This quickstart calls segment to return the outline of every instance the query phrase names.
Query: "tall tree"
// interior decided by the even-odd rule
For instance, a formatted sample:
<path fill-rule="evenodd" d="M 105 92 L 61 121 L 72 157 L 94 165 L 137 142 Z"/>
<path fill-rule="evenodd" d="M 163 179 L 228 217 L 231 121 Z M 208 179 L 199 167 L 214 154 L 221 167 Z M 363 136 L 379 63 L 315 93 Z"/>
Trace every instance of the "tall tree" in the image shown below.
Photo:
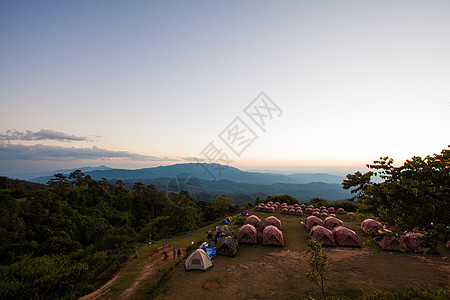
<path fill-rule="evenodd" d="M 401 166 L 394 166 L 394 161 L 388 157 L 383 157 L 366 166 L 373 171 L 363 174 L 359 172 L 347 175 L 347 179 L 342 182 L 344 189 L 353 189 L 352 193 L 356 194 L 355 198 L 369 211 L 379 216 L 381 220 L 391 225 L 395 225 L 402 230 L 415 230 L 424 231 L 430 239 L 434 248 L 438 241 L 447 241 L 450 237 L 448 227 L 450 223 L 449 219 L 450 203 L 450 149 L 443 149 L 440 154 L 429 155 L 424 158 L 416 156 L 408 160 Z M 375 182 L 371 180 L 373 175 L 379 176 L 383 181 Z"/>

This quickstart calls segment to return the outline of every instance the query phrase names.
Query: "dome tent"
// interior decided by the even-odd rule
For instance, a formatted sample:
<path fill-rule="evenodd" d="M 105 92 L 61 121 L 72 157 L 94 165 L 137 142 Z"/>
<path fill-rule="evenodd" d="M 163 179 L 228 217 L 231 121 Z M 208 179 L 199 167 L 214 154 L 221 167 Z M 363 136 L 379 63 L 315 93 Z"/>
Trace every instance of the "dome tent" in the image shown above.
<path fill-rule="evenodd" d="M 238 242 L 240 243 L 257 244 L 257 231 L 254 226 L 250 224 L 245 224 L 247 225 L 243 225 L 238 231 Z"/>
<path fill-rule="evenodd" d="M 323 221 L 319 218 L 314 216 L 309 216 L 306 220 L 305 225 L 307 230 L 309 231 L 311 230 L 313 226 L 318 225 L 323 225 Z"/>
<path fill-rule="evenodd" d="M 361 228 L 365 233 L 369 230 L 376 232 L 381 229 L 382 229 L 383 226 L 378 221 L 371 219 L 367 219 L 363 221 L 361 225 Z"/>
<path fill-rule="evenodd" d="M 333 230 L 334 227 L 339 226 L 343 226 L 343 222 L 341 220 L 334 217 L 326 217 L 324 221 L 324 227 L 330 230 Z"/>
<path fill-rule="evenodd" d="M 309 234 L 309 237 L 321 243 L 325 246 L 336 246 L 332 232 L 324 227 L 320 225 L 315 225 L 311 230 Z"/>
<path fill-rule="evenodd" d="M 334 239 L 337 245 L 343 247 L 360 247 L 359 243 L 358 238 L 355 232 L 345 227 L 341 226 L 335 226 L 332 232 Z"/>
<path fill-rule="evenodd" d="M 188 271 L 206 271 L 210 269 L 213 265 L 211 260 L 208 256 L 205 251 L 201 249 L 198 249 L 188 256 L 185 262 L 185 270 Z"/>
<path fill-rule="evenodd" d="M 217 239 L 216 248 L 216 254 L 219 255 L 234 257 L 238 251 L 239 249 L 237 243 L 237 242 L 233 237 L 229 236 L 225 236 Z"/>
<path fill-rule="evenodd" d="M 270 225 L 265 228 L 263 232 L 263 245 L 277 246 L 281 246 L 284 247 L 284 243 L 283 236 L 282 232 L 277 228 L 274 226 Z"/>
<path fill-rule="evenodd" d="M 258 231 L 261 231 L 262 229 L 262 223 L 260 219 L 255 215 L 250 215 L 252 216 L 247 217 L 246 222 L 246 224 L 250 224 L 254 226 Z"/>
<path fill-rule="evenodd" d="M 271 225 L 276 227 L 280 230 L 282 230 L 282 226 L 281 221 L 277 218 L 273 216 L 270 216 L 265 219 L 264 223 L 266 227 Z"/>

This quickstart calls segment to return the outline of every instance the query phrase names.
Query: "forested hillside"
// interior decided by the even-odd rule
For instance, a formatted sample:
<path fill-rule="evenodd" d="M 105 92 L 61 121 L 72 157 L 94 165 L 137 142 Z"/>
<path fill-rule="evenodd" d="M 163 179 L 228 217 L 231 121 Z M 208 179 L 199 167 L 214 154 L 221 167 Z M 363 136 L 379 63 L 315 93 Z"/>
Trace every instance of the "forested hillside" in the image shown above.
<path fill-rule="evenodd" d="M 120 181 L 113 185 L 104 180 L 93 180 L 79 171 L 75 171 L 67 177 L 59 173 L 46 185 L 32 183 L 0 177 L 0 299 L 58 298 L 65 297 L 73 298 L 86 294 L 105 281 L 116 271 L 127 258 L 135 246 L 148 241 L 150 233 L 153 240 L 192 230 L 217 218 L 235 211 L 233 199 L 221 194 L 211 203 L 199 201 L 194 202 L 186 192 L 169 197 L 152 186 L 136 183 L 132 189 L 126 189 Z"/>

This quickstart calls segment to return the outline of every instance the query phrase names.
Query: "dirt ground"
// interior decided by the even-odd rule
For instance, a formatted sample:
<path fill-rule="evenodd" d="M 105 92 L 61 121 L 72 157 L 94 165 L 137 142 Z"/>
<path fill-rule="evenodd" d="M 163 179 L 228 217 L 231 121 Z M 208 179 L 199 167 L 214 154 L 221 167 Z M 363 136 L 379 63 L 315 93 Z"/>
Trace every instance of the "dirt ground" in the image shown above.
<path fill-rule="evenodd" d="M 220 299 L 308 299 L 310 294 L 315 297 L 319 297 L 319 290 L 316 285 L 306 280 L 305 273 L 309 271 L 304 254 L 306 249 L 307 231 L 300 223 L 304 218 L 300 219 L 293 216 L 274 214 L 283 221 L 283 231 L 285 242 L 285 248 L 265 247 L 259 242 L 257 246 L 247 245 L 240 245 L 240 251 L 235 258 L 219 256 L 213 260 L 214 267 L 206 272 L 185 272 L 182 266 L 178 266 L 165 286 L 157 299 L 197 299 L 201 298 Z M 448 260 L 438 256 L 426 256 L 422 254 L 383 252 L 378 247 L 348 248 L 325 248 L 325 253 L 334 261 L 328 275 L 327 284 L 328 294 L 353 298 L 361 295 L 363 291 L 370 291 L 374 289 L 399 289 L 416 288 L 420 286 L 432 286 L 443 287 L 448 286 L 450 273 Z M 360 220 L 343 220 L 346 225 L 357 232 L 361 243 L 366 239 L 359 228 Z M 204 288 L 205 284 L 212 281 L 218 282 L 219 288 L 211 290 Z M 262 219 L 271 214 L 258 213 Z"/>

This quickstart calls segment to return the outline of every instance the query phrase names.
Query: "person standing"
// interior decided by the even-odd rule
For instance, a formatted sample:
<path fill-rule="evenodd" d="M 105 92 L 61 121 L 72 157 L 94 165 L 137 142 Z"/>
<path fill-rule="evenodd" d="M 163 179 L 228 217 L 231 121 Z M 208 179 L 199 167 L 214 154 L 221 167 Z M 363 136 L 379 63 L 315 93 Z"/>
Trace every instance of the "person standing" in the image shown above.
<path fill-rule="evenodd" d="M 178 259 L 179 258 L 181 257 L 181 249 L 178 249 L 177 252 Z"/>
<path fill-rule="evenodd" d="M 168 255 L 166 250 L 165 252 L 164 250 L 163 255 L 164 260 L 167 260 L 168 259 Z"/>
<path fill-rule="evenodd" d="M 175 259 L 177 254 L 177 250 L 174 248 L 172 252 L 173 256 L 173 259 Z"/>

